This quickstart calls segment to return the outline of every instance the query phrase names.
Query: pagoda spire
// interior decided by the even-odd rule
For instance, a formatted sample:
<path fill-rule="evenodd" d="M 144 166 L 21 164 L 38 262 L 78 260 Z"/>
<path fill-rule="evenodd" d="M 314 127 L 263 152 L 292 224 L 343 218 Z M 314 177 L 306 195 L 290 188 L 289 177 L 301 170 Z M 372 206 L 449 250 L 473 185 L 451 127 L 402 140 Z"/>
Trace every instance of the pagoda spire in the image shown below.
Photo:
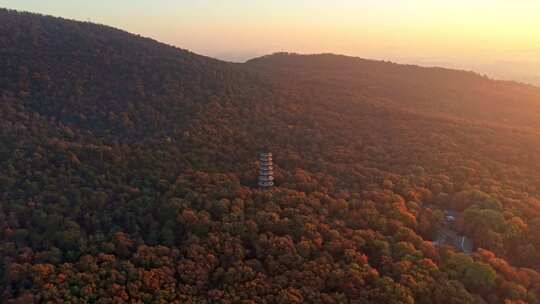
<path fill-rule="evenodd" d="M 259 153 L 259 172 L 258 185 L 263 188 L 268 188 L 274 186 L 273 163 L 272 153 L 268 152 Z"/>

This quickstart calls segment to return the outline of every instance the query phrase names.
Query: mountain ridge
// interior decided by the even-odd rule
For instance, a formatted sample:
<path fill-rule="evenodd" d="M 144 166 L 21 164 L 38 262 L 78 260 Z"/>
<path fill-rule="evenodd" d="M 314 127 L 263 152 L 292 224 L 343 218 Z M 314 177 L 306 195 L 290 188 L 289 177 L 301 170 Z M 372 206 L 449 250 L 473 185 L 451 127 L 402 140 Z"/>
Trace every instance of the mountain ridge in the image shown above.
<path fill-rule="evenodd" d="M 286 86 L 288 82 L 300 81 L 301 85 L 310 87 L 314 91 L 327 89 L 332 94 L 342 91 L 346 93 L 342 98 L 350 101 L 368 99 L 395 106 L 404 106 L 427 113 L 452 115 L 458 118 L 469 118 L 495 123 L 538 128 L 538 117 L 536 109 L 540 109 L 540 89 L 533 86 L 512 82 L 492 80 L 474 73 L 442 68 L 425 68 L 413 65 L 401 65 L 393 63 L 367 60 L 354 57 L 327 55 L 293 55 L 281 53 L 274 56 L 268 56 L 253 60 L 247 64 L 263 68 L 283 79 L 281 85 Z M 482 113 L 487 107 L 491 107 L 489 113 Z"/>

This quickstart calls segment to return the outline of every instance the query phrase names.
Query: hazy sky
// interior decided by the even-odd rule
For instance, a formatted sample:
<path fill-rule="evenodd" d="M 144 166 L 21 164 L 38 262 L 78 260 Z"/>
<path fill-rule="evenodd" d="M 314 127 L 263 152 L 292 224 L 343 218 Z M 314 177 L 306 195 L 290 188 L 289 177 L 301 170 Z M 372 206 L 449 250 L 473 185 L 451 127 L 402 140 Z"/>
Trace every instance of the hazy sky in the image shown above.
<path fill-rule="evenodd" d="M 497 77 L 540 83 L 540 0 L 456 0 L 448 1 L 426 0 L 252 0 L 93 0 L 0 0 L 0 6 L 107 24 L 146 36 L 203 54 L 228 60 L 242 60 L 277 51 L 288 51 L 304 53 L 330 52 L 370 58 L 428 65 L 440 65 L 470 69 Z"/>

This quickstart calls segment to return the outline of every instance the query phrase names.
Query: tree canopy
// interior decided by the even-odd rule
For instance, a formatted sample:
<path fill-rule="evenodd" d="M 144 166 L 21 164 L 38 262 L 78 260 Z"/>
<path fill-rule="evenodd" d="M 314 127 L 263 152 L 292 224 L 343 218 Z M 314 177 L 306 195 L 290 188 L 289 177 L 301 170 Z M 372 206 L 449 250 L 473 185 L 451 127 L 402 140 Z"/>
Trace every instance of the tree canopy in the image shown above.
<path fill-rule="evenodd" d="M 0 293 L 5 303 L 57 302 L 92 303 L 540 303 L 540 138 L 538 133 L 540 89 L 515 83 L 495 81 L 467 72 L 423 68 L 330 55 L 275 54 L 240 64 L 222 62 L 102 25 L 0 9 L 0 222 Z M 446 209 L 464 213 L 458 229 L 475 240 L 475 252 L 470 256 L 433 243 Z M 276 186 L 270 190 L 257 189 L 257 151 L 266 146 L 274 154 Z"/>

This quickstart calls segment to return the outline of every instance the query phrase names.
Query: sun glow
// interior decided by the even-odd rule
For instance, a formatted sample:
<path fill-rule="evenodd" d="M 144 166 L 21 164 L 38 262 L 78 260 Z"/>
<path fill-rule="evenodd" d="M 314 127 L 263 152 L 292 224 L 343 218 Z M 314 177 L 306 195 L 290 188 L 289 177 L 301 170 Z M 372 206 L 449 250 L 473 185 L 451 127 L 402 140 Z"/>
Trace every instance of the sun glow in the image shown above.
<path fill-rule="evenodd" d="M 146 0 L 96 1 L 92 2 L 59 0 L 47 1 L 9 0 L 2 3 L 10 8 L 41 12 L 77 19 L 109 24 L 204 54 L 228 60 L 243 60 L 277 51 L 288 51 L 304 53 L 332 52 L 364 57 L 416 63 L 441 64 L 472 69 L 491 67 L 490 72 L 496 70 L 493 66 L 501 62 L 513 62 L 517 66 L 536 66 L 540 61 L 540 18 L 536 17 L 540 9 L 540 0 L 507 1 L 503 0 L 445 1 L 411 0 L 407 1 L 373 0 L 354 1 L 350 0 L 324 1 L 320 0 L 276 1 L 247 0 L 153 1 Z M 502 69 L 494 74 L 514 76 L 513 72 Z M 537 70 L 522 70 L 523 75 L 533 75 Z"/>

